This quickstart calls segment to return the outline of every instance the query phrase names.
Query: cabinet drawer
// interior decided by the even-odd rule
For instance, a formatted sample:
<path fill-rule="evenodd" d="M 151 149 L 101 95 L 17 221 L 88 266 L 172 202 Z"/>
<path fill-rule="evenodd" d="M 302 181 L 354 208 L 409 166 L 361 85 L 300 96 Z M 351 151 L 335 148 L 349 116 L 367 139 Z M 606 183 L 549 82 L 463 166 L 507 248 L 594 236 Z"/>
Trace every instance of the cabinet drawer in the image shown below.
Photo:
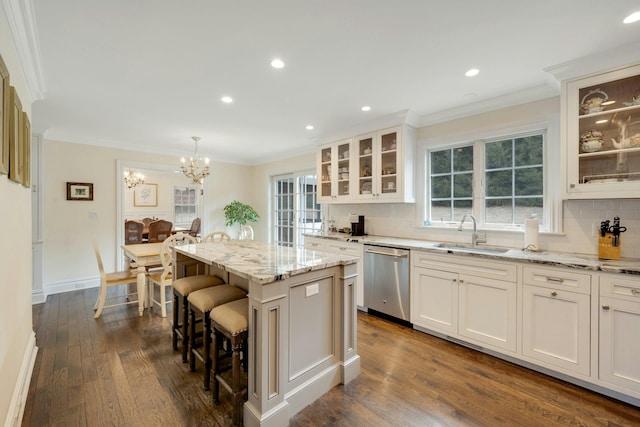
<path fill-rule="evenodd" d="M 616 275 L 600 275 L 600 295 L 624 300 L 640 302 L 640 276 Z"/>
<path fill-rule="evenodd" d="M 587 273 L 579 273 L 574 271 L 570 271 L 566 269 L 541 267 L 533 267 L 525 266 L 523 269 L 523 283 L 525 284 L 557 289 L 562 289 L 585 294 L 591 294 L 591 275 Z"/>
<path fill-rule="evenodd" d="M 461 273 L 469 274 L 474 276 L 513 282 L 517 281 L 517 265 L 492 261 L 488 261 L 479 257 L 449 254 L 436 254 L 412 250 L 412 266 Z"/>
<path fill-rule="evenodd" d="M 326 251 L 334 253 L 346 254 L 348 255 L 362 257 L 363 244 L 344 242 L 335 242 L 331 241 L 331 242 L 326 243 Z"/>
<path fill-rule="evenodd" d="M 325 241 L 322 239 L 310 237 L 305 237 L 304 244 L 305 248 L 308 249 L 314 250 L 327 251 Z"/>

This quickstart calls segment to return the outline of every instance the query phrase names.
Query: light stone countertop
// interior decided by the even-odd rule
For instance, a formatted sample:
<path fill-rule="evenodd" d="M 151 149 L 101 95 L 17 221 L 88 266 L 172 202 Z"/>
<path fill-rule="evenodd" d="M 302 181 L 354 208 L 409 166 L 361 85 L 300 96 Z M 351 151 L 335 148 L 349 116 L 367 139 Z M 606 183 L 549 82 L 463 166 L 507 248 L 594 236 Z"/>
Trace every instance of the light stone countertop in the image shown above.
<path fill-rule="evenodd" d="M 577 254 L 547 251 L 541 251 L 535 252 L 512 248 L 502 253 L 492 252 L 488 253 L 467 251 L 463 248 L 448 248 L 438 247 L 438 244 L 448 242 L 443 242 L 369 235 L 363 236 L 354 236 L 344 233 L 329 233 L 321 234 L 306 234 L 308 236 L 326 239 L 385 246 L 407 249 L 426 251 L 436 253 L 448 253 L 495 259 L 496 260 L 525 262 L 605 272 L 640 275 L 640 259 L 632 258 L 624 258 L 620 260 L 609 260 L 599 259 L 596 255 Z M 479 248 L 487 245 L 478 244 Z"/>
<path fill-rule="evenodd" d="M 359 258 L 346 255 L 334 254 L 305 249 L 299 249 L 279 246 L 248 240 L 233 240 L 226 242 L 204 243 L 176 246 L 175 251 L 210 265 L 214 265 L 232 274 L 252 281 L 258 284 L 267 284 L 311 271 L 320 270 L 340 265 L 356 264 Z"/>

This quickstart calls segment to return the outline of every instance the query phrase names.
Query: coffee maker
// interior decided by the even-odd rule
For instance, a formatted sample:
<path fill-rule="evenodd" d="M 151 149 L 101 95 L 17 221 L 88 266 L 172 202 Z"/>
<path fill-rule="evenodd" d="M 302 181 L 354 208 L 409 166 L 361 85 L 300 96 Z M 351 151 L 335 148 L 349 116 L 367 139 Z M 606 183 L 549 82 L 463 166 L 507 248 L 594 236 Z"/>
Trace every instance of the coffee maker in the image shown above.
<path fill-rule="evenodd" d="M 349 217 L 349 221 L 351 224 L 351 236 L 361 236 L 365 235 L 364 221 L 364 215 L 350 214 Z"/>

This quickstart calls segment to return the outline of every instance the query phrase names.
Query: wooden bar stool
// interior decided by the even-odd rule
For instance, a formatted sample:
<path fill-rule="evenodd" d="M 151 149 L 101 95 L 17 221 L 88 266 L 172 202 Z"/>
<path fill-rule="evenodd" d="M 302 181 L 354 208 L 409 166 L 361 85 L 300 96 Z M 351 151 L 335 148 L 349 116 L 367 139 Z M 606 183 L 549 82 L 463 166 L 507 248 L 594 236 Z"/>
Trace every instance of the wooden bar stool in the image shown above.
<path fill-rule="evenodd" d="M 212 351 L 213 389 L 213 397 L 215 402 L 219 402 L 219 387 L 220 383 L 232 395 L 233 410 L 232 419 L 234 425 L 240 425 L 242 412 L 242 407 L 247 390 L 247 384 L 241 384 L 241 352 L 245 368 L 247 363 L 248 325 L 248 297 L 216 307 L 211 311 L 210 316 L 213 330 L 211 344 Z M 219 349 L 219 344 L 225 337 L 230 341 L 231 363 L 223 366 Z M 223 378 L 222 373 L 231 369 L 231 384 Z"/>
<path fill-rule="evenodd" d="M 195 275 L 174 280 L 172 284 L 174 299 L 172 334 L 173 342 L 173 349 L 177 351 L 178 345 L 178 340 L 182 339 L 182 360 L 185 364 L 188 360 L 189 338 L 189 316 L 188 297 L 190 293 L 213 286 L 224 285 L 224 281 L 220 277 L 209 275 Z M 180 303 L 182 307 L 182 320 L 180 318 Z"/>
<path fill-rule="evenodd" d="M 188 299 L 190 315 L 189 349 L 190 349 L 189 359 L 191 371 L 195 371 L 196 358 L 204 363 L 204 389 L 209 391 L 210 385 L 210 374 L 212 363 L 210 355 L 211 337 L 212 327 L 211 329 L 210 313 L 214 308 L 242 298 L 246 297 L 246 292 L 240 288 L 232 285 L 219 285 L 192 292 L 188 295 Z M 199 317 L 203 324 L 202 333 L 196 333 L 196 323 Z M 201 342 L 197 342 L 200 335 L 202 338 Z"/>

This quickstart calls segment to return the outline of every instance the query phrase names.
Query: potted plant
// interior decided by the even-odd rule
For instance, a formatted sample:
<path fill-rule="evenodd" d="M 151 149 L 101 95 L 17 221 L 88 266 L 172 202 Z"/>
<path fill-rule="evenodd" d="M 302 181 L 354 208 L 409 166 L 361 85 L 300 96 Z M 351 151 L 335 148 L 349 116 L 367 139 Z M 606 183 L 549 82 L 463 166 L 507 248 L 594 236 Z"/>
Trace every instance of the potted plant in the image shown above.
<path fill-rule="evenodd" d="M 225 226 L 231 226 L 237 223 L 241 226 L 245 225 L 248 222 L 257 222 L 259 216 L 257 212 L 249 205 L 236 200 L 235 200 L 228 204 L 224 208 L 224 212 L 226 220 Z"/>

